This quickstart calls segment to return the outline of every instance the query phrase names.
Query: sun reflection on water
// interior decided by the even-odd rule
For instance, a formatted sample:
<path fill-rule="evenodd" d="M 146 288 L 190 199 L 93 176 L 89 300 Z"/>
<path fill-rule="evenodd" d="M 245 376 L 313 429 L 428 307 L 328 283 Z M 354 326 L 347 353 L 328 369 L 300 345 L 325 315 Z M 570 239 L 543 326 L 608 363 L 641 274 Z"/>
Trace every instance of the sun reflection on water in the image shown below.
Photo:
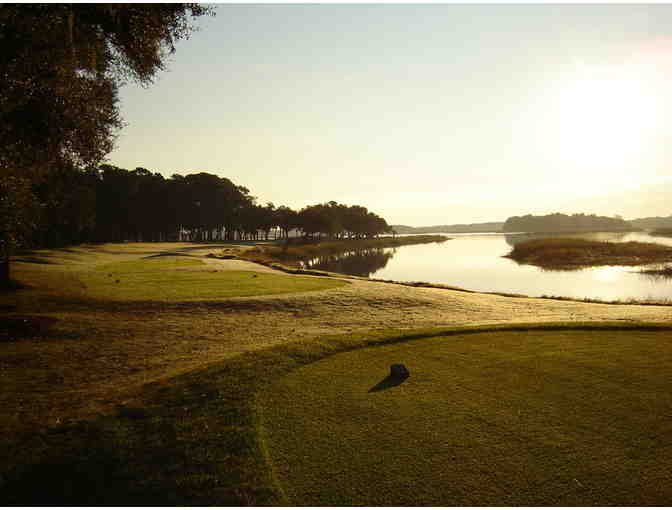
<path fill-rule="evenodd" d="M 615 282 L 619 280 L 619 276 L 625 271 L 632 268 L 626 268 L 622 266 L 605 266 L 603 267 L 595 268 L 590 271 L 593 273 L 593 279 L 603 283 Z"/>

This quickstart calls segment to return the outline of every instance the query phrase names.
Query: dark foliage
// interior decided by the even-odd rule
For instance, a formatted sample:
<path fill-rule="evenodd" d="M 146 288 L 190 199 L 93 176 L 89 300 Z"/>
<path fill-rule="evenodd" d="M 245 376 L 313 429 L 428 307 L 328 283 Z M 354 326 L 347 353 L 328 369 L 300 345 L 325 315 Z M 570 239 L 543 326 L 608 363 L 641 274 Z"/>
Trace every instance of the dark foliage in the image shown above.
<path fill-rule="evenodd" d="M 672 215 L 664 217 L 649 217 L 634 219 L 629 221 L 632 225 L 638 228 L 645 229 L 667 229 L 672 228 Z"/>
<path fill-rule="evenodd" d="M 308 261 L 304 266 L 310 269 L 315 269 L 344 274 L 366 277 L 370 277 L 372 274 L 385 267 L 394 254 L 382 248 L 353 250 L 335 254 L 322 255 Z"/>
<path fill-rule="evenodd" d="M 0 144 L 0 169 L 4 175 L 10 173 L 35 177 L 52 171 L 64 163 L 80 166 L 98 163 L 112 148 L 115 133 L 121 126 L 117 102 L 117 87 L 129 77 L 143 84 L 150 83 L 154 75 L 163 68 L 166 55 L 175 51 L 174 42 L 188 36 L 191 31 L 190 19 L 209 13 L 209 9 L 193 4 L 5 4 L 0 9 Z"/>
<path fill-rule="evenodd" d="M 211 9 L 194 4 L 3 4 L 0 10 L 0 182 L 11 182 L 1 190 L 3 203 L 27 204 L 26 193 L 10 179 L 26 179 L 40 190 L 44 201 L 40 218 L 40 231 L 34 234 L 45 244 L 65 243 L 90 236 L 93 226 L 78 209 L 91 209 L 91 176 L 81 170 L 98 164 L 112 149 L 116 133 L 123 126 L 118 107 L 118 86 L 129 79 L 148 85 L 156 73 L 164 68 L 165 56 L 175 51 L 174 42 L 187 37 L 192 30 L 191 19 L 211 13 Z M 17 212 L 0 227 L 1 261 L 0 285 L 7 285 L 9 277 L 9 255 L 26 237 L 26 226 L 34 215 L 29 210 Z M 70 198 L 81 191 L 86 192 L 78 203 Z M 60 185 L 56 190 L 47 189 L 55 180 Z"/>
<path fill-rule="evenodd" d="M 142 167 L 130 171 L 110 165 L 104 165 L 84 172 L 66 166 L 51 173 L 32 190 L 42 205 L 43 220 L 28 242 L 31 247 L 54 247 L 85 242 L 162 241 L 201 241 L 285 239 L 300 232 L 311 238 L 355 238 L 372 237 L 389 230 L 386 221 L 362 206 L 347 206 L 333 202 L 309 206 L 298 212 L 286 206 L 258 205 L 248 189 L 235 184 L 227 178 L 203 172 L 186 175 L 173 175 L 169 180 Z"/>
<path fill-rule="evenodd" d="M 9 257 L 19 246 L 23 245 L 34 229 L 39 217 L 39 205 L 27 179 L 10 175 L 0 179 L 0 287 L 10 287 Z"/>
<path fill-rule="evenodd" d="M 507 219 L 502 228 L 503 232 L 570 232 L 593 231 L 633 231 L 638 229 L 628 222 L 620 218 L 581 214 L 566 215 L 560 213 L 548 214 L 550 215 L 540 216 L 529 215 L 521 216 L 514 216 Z"/>

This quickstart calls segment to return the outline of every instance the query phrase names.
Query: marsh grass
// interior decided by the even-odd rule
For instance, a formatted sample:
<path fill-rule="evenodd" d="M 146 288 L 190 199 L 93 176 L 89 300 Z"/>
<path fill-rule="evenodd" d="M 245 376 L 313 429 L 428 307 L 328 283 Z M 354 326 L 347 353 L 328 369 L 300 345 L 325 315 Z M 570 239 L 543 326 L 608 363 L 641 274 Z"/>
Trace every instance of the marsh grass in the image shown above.
<path fill-rule="evenodd" d="M 672 278 L 672 265 L 661 264 L 661 265 L 640 270 L 639 272 L 654 279 L 668 279 Z"/>
<path fill-rule="evenodd" d="M 604 265 L 622 265 L 631 266 L 672 261 L 672 247 L 653 243 L 629 242 L 625 243 L 593 241 L 583 239 L 565 238 L 549 238 L 526 241 L 516 244 L 506 257 L 512 259 L 521 264 L 530 264 L 547 269 L 563 269 L 567 270 Z"/>

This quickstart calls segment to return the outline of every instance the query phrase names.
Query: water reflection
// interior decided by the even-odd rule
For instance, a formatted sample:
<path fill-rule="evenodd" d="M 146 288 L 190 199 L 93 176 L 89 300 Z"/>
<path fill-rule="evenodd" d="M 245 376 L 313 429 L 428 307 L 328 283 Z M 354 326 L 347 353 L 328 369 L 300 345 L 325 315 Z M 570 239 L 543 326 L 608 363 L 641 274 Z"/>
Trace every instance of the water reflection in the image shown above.
<path fill-rule="evenodd" d="M 367 249 L 352 250 L 329 255 L 320 256 L 303 262 L 304 268 L 321 270 L 357 276 L 368 277 L 385 267 L 396 252 L 397 248 L 371 248 Z"/>
<path fill-rule="evenodd" d="M 540 234 L 493 233 L 489 234 L 448 234 L 452 239 L 446 242 L 403 246 L 398 248 L 374 249 L 350 251 L 305 262 L 307 267 L 342 273 L 388 280 L 434 282 L 478 291 L 511 293 L 535 296 L 560 296 L 609 300 L 647 299 L 658 300 L 672 300 L 672 282 L 669 278 L 641 273 L 641 269 L 649 269 L 654 266 L 604 266 L 567 271 L 543 270 L 535 266 L 521 265 L 506 257 L 515 243 L 533 238 L 558 236 L 558 234 Z M 630 241 L 651 242 L 672 245 L 672 238 L 654 238 L 643 232 L 621 233 L 598 233 L 571 234 L 571 236 L 594 240 L 626 242 Z"/>
<path fill-rule="evenodd" d="M 641 270 L 639 273 L 642 277 L 648 278 L 654 281 L 661 281 L 672 280 L 672 265 L 662 264 L 654 265 Z"/>

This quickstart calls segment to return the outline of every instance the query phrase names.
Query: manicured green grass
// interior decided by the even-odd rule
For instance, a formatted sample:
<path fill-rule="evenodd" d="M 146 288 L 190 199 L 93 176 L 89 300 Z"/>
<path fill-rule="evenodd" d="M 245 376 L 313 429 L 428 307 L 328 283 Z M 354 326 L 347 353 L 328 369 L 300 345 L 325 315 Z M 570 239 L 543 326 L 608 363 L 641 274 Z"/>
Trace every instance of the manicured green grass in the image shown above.
<path fill-rule="evenodd" d="M 202 270 L 203 260 L 184 257 L 158 257 L 154 258 L 126 261 L 98 266 L 95 270 L 80 273 L 79 278 L 84 286 L 86 295 L 93 298 L 119 300 L 151 300 L 172 301 L 210 299 L 274 294 L 328 289 L 343 285 L 347 282 L 331 279 L 284 275 L 260 272 L 219 270 L 215 268 Z"/>
<path fill-rule="evenodd" d="M 534 344 L 548 345 L 547 335 L 562 329 L 567 340 L 556 349 L 578 359 L 586 346 L 573 338 L 585 329 L 607 346 L 617 336 L 621 345 L 649 345 L 651 361 L 635 355 L 631 368 L 636 370 L 621 383 L 645 389 L 660 371 L 655 368 L 663 348 L 654 348 L 641 331 L 651 331 L 663 344 L 672 329 L 659 325 L 610 323 L 594 324 L 561 323 L 463 329 L 448 328 L 407 331 L 388 330 L 337 336 L 287 344 L 242 355 L 174 378 L 146 385 L 135 397 L 127 399 L 114 415 L 31 434 L 2 438 L 4 456 L 0 456 L 0 505 L 113 506 L 289 505 L 302 503 L 294 493 L 302 487 L 290 488 L 277 461 L 281 446 L 269 435 L 277 431 L 300 438 L 304 431 L 286 429 L 289 418 L 278 417 L 269 428 L 269 417 L 283 413 L 272 406 L 286 389 L 283 377 L 302 367 L 320 369 L 322 358 L 345 351 L 370 360 L 366 381 L 359 375 L 363 361 L 354 361 L 328 383 L 321 379 L 312 391 L 301 385 L 301 392 L 313 393 L 324 402 L 327 414 L 342 401 L 344 414 L 343 432 L 350 433 L 358 420 L 363 427 L 371 420 L 370 407 L 350 408 L 355 393 L 366 392 L 388 372 L 374 357 L 353 349 L 449 335 L 407 344 L 453 343 L 463 349 L 458 362 L 448 361 L 454 378 L 470 375 L 472 382 L 481 372 L 492 381 L 469 395 L 479 403 L 470 404 L 467 396 L 461 397 L 467 409 L 450 408 L 460 416 L 454 418 L 434 412 L 458 392 L 453 387 L 442 393 L 416 394 L 421 409 L 416 426 L 419 430 L 432 421 L 437 425 L 463 424 L 473 415 L 472 434 L 459 442 L 458 430 L 437 427 L 439 437 L 462 445 L 460 455 L 439 466 L 448 484 L 471 475 L 481 495 L 509 486 L 511 494 L 534 486 L 524 469 L 539 459 L 526 449 L 527 436 L 515 441 L 509 429 L 520 418 L 495 397 L 519 380 L 537 381 L 529 372 L 515 370 L 516 354 L 529 349 L 528 369 L 534 367 L 534 355 L 543 352 Z M 388 445 L 393 452 L 409 452 L 396 467 L 384 463 L 385 449 L 376 449 L 376 436 L 360 452 L 339 444 L 340 450 L 326 452 L 322 462 L 343 471 L 335 480 L 344 480 L 351 462 L 361 462 L 363 456 L 380 459 L 375 468 L 379 476 L 394 475 L 405 463 L 412 467 L 424 445 L 406 439 Z M 630 408 L 650 415 L 646 435 L 631 453 L 645 459 L 655 457 L 661 472 L 645 471 L 664 496 L 669 496 L 669 455 L 664 451 L 654 451 L 656 433 L 662 433 L 668 418 L 656 415 L 658 404 L 642 391 Z M 465 472 L 458 463 L 501 436 L 507 444 L 518 444 L 520 454 L 509 461 L 522 469 L 517 478 L 496 480 L 478 472 L 487 472 L 491 459 L 501 463 L 503 449 L 487 450 L 487 457 Z M 559 444 L 542 466 L 553 467 L 567 460 L 566 470 L 556 476 L 574 475 L 579 483 L 594 482 L 581 467 L 583 460 L 608 482 L 609 471 L 598 465 L 594 446 L 577 463 L 563 457 L 562 427 L 550 427 L 548 440 Z M 291 467 L 297 476 L 310 477 L 320 490 L 313 496 L 322 497 L 335 489 L 332 480 L 321 477 L 314 459 L 300 457 Z M 379 417 L 385 410 L 383 399 L 394 398 L 394 390 L 407 392 L 417 383 L 429 385 L 436 375 L 423 375 L 418 367 L 405 358 L 412 376 L 404 385 L 366 395 L 379 399 Z M 410 491 L 398 478 L 362 489 L 362 495 L 373 490 L 402 497 Z M 596 411 L 616 419 L 620 416 L 610 408 L 615 398 L 606 391 Z M 556 376 L 568 393 L 568 400 L 588 393 Z M 583 382 L 609 377 L 612 363 L 605 362 L 603 369 L 583 378 Z M 424 482 L 409 489 L 422 497 L 432 494 L 432 487 Z M 341 424 L 321 421 L 315 425 L 340 436 Z M 631 490 L 639 475 L 634 471 L 635 481 L 625 479 L 614 500 Z M 558 390 L 544 405 L 568 408 Z M 400 427 L 409 422 L 404 408 L 392 413 Z M 613 421 L 604 434 L 621 434 L 618 421 Z M 316 452 L 316 446 L 302 442 L 297 452 Z M 304 421 L 322 413 L 321 409 L 306 409 Z M 366 383 L 353 392 L 349 377 Z M 292 413 L 303 404 L 289 401 L 287 411 Z M 531 408 L 521 409 L 525 421 L 530 421 Z M 479 357 L 477 351 L 483 347 L 491 356 Z M 669 394 L 663 392 L 660 403 L 669 403 Z M 587 427 L 577 422 L 574 429 L 579 432 Z M 487 429 L 487 419 L 494 420 L 492 428 Z M 345 496 L 353 492 L 343 484 Z M 370 351 L 385 355 L 383 348 Z M 272 466 L 268 461 L 271 454 L 276 461 Z M 380 425 L 388 431 L 392 423 Z"/>
<path fill-rule="evenodd" d="M 521 264 L 530 264 L 549 269 L 574 269 L 586 267 L 605 265 L 639 265 L 672 261 L 672 247 L 652 243 L 630 242 L 621 243 L 613 242 L 592 241 L 583 239 L 565 238 L 549 238 L 547 239 L 536 239 L 516 244 L 507 257 L 512 259 Z"/>
<path fill-rule="evenodd" d="M 672 338 L 669 331 L 574 331 L 504 331 L 433 338 L 348 352 L 300 368 L 263 390 L 259 401 L 267 443 L 276 475 L 292 505 L 434 506 L 559 506 L 666 505 L 672 500 L 671 396 L 668 385 L 672 374 Z M 412 375 L 398 386 L 386 379 L 390 364 L 403 362 Z"/>

